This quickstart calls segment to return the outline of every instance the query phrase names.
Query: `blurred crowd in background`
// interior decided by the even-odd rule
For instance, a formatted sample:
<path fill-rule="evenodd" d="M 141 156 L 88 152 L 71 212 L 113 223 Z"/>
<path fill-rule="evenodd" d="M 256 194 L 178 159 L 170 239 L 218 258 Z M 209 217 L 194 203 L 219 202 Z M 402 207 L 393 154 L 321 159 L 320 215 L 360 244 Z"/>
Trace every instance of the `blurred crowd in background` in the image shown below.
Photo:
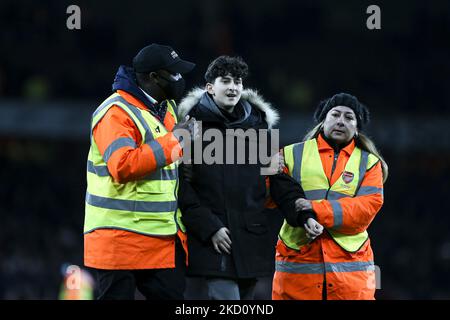
<path fill-rule="evenodd" d="M 156 42 L 170 44 L 183 56 L 197 62 L 197 67 L 188 78 L 190 85 L 204 85 L 203 74 L 210 61 L 219 54 L 238 54 L 249 62 L 251 74 L 246 85 L 257 87 L 280 108 L 307 111 L 320 99 L 343 87 L 362 97 L 370 105 L 377 106 L 377 111 L 420 112 L 426 104 L 429 112 L 445 112 L 450 102 L 450 96 L 446 89 L 450 86 L 450 69 L 448 32 L 450 28 L 450 6 L 447 1 L 433 1 L 433 5 L 422 1 L 379 2 L 381 13 L 381 31 L 368 30 L 366 26 L 368 2 L 355 0 L 338 3 L 334 1 L 281 1 L 261 0 L 256 2 L 232 0 L 228 1 L 130 1 L 126 5 L 107 1 L 80 1 L 76 3 L 81 8 L 81 30 L 66 29 L 67 7 L 73 2 L 59 1 L 4 0 L 0 6 L 2 52 L 0 58 L 0 94 L 7 97 L 22 97 L 28 99 L 74 99 L 91 98 L 98 101 L 107 95 L 119 64 L 130 64 L 132 57 L 147 43 Z"/>
<path fill-rule="evenodd" d="M 351 92 L 370 108 L 373 120 L 372 133 L 390 167 L 390 176 L 385 188 L 385 204 L 369 229 L 376 260 L 381 272 L 381 288 L 375 296 L 380 299 L 450 299 L 450 205 L 446 199 L 450 188 L 450 144 L 448 132 L 450 115 L 450 3 L 446 1 L 416 1 L 380 2 L 382 30 L 367 30 L 366 25 L 368 1 L 237 1 L 130 1 L 125 4 L 105 1 L 5 1 L 0 2 L 0 118 L 5 116 L 9 104 L 32 106 L 56 103 L 59 108 L 80 108 L 80 114 L 93 111 L 110 93 L 115 72 L 120 64 L 128 64 L 140 48 L 153 42 L 170 45 L 184 58 L 197 63 L 196 69 L 186 77 L 188 89 L 204 83 L 203 75 L 210 60 L 221 54 L 240 55 L 249 63 L 250 75 L 244 85 L 256 89 L 281 112 L 281 146 L 300 140 L 312 122 L 312 115 L 318 101 L 341 91 Z M 89 145 L 89 131 L 83 137 L 43 136 L 6 131 L 0 126 L 0 299 L 56 299 L 63 276 L 64 263 L 82 265 L 83 249 L 82 227 L 84 217 L 85 167 Z M 81 9 L 81 30 L 68 30 L 66 7 L 76 3 Z M 429 125 L 439 136 L 432 138 L 410 123 L 427 123 L 440 118 L 440 125 Z M 270 298 L 270 279 L 262 279 L 257 298 Z M 395 143 L 397 134 L 409 136 L 408 148 L 400 148 Z M 274 240 L 281 215 L 273 211 Z M 405 125 L 390 126 L 389 118 L 402 118 Z M 284 125 L 292 119 L 301 119 L 302 126 Z M 89 119 L 70 119 L 84 122 L 87 129 Z"/>

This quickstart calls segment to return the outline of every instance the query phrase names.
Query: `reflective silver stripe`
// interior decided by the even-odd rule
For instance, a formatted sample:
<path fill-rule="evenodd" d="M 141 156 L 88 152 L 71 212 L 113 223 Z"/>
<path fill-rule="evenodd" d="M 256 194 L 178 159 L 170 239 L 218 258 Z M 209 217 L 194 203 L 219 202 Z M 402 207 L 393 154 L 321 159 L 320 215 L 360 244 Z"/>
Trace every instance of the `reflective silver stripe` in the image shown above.
<path fill-rule="evenodd" d="M 167 104 L 171 106 L 174 112 L 176 118 L 174 119 L 177 120 L 178 116 L 178 105 L 177 107 L 176 102 L 171 103 L 171 101 L 167 101 Z"/>
<path fill-rule="evenodd" d="M 136 143 L 132 138 L 122 137 L 113 141 L 107 148 L 104 153 L 103 158 L 106 163 L 114 152 L 119 149 L 125 146 L 130 146 L 134 148 L 136 148 Z"/>
<path fill-rule="evenodd" d="M 341 204 L 338 201 L 334 200 L 331 200 L 329 201 L 332 207 L 333 211 L 334 221 L 333 228 L 338 228 L 342 225 L 343 221 L 342 210 Z"/>
<path fill-rule="evenodd" d="M 88 161 L 87 164 L 87 171 L 95 174 L 102 177 L 105 176 L 109 176 L 110 174 L 108 170 L 107 166 L 94 166 L 93 162 L 92 161 Z"/>
<path fill-rule="evenodd" d="M 152 150 L 155 157 L 157 163 L 157 167 L 160 168 L 166 166 L 166 159 L 162 147 L 157 140 L 153 140 L 148 143 L 148 144 Z"/>
<path fill-rule="evenodd" d="M 320 189 L 316 190 L 312 190 L 304 191 L 305 193 L 306 198 L 309 200 L 321 200 L 325 198 L 327 191 L 326 189 Z"/>
<path fill-rule="evenodd" d="M 299 143 L 294 145 L 293 150 L 293 158 L 294 162 L 293 166 L 293 178 L 298 182 L 301 184 L 301 167 L 303 151 L 304 147 L 304 143 Z"/>
<path fill-rule="evenodd" d="M 176 201 L 166 201 L 160 202 L 140 201 L 128 200 L 105 198 L 106 197 L 97 196 L 86 193 L 86 202 L 90 205 L 98 207 L 107 209 L 128 211 L 147 212 L 168 212 L 175 211 L 177 207 Z"/>
<path fill-rule="evenodd" d="M 145 139 L 144 143 L 149 143 L 152 139 L 153 141 L 153 135 L 148 124 L 143 117 L 141 113 L 138 109 L 138 108 L 134 106 L 127 103 L 126 102 L 127 105 L 133 113 L 139 120 L 144 128 L 145 132 Z"/>
<path fill-rule="evenodd" d="M 119 96 L 105 101 L 94 113 L 93 118 L 97 114 L 104 108 L 108 105 L 114 102 L 120 102 L 126 105 L 130 110 L 138 119 L 143 127 L 144 127 L 145 133 L 145 144 L 149 141 L 153 140 L 153 134 L 152 134 L 148 124 L 143 117 L 141 113 L 136 106 L 133 105 L 127 102 L 123 97 Z M 119 105 L 116 106 L 120 107 Z"/>
<path fill-rule="evenodd" d="M 361 150 L 361 157 L 359 171 L 359 179 L 358 184 L 356 190 L 356 194 L 357 194 L 362 183 L 363 182 L 367 166 L 369 153 L 367 151 Z"/>
<path fill-rule="evenodd" d="M 134 230 L 131 229 L 114 226 L 99 226 L 101 227 L 96 227 L 82 233 L 85 235 L 94 231 L 98 229 L 110 229 L 119 230 L 130 231 L 134 233 L 145 235 L 157 236 L 162 238 L 164 237 L 171 236 L 171 234 L 167 235 L 156 234 L 141 232 Z"/>
<path fill-rule="evenodd" d="M 95 125 L 93 122 L 93 118 L 102 110 L 107 106 L 110 105 L 115 102 L 120 102 L 123 104 L 127 105 L 132 112 L 135 113 L 135 109 L 137 108 L 127 102 L 124 98 L 120 96 L 115 97 L 107 100 L 102 103 L 97 109 L 92 116 L 90 134 L 91 145 L 93 142 L 93 126 Z M 115 105 L 123 110 L 128 113 L 123 107 L 117 104 L 115 104 Z M 133 118 L 129 117 L 135 124 L 137 128 L 139 126 L 138 125 Z M 100 122 L 100 121 L 106 113 L 99 119 L 98 119 L 96 123 Z"/>
<path fill-rule="evenodd" d="M 303 263 L 298 263 L 282 261 L 276 261 L 275 270 L 279 272 L 283 272 L 295 274 L 322 274 L 325 272 L 341 273 L 346 272 L 369 271 L 374 271 L 375 269 L 374 262 L 372 261 L 365 262 L 359 261 L 354 262 L 324 263 L 313 264 Z"/>
<path fill-rule="evenodd" d="M 383 195 L 383 188 L 381 188 L 370 186 L 364 186 L 360 188 L 357 194 L 357 196 L 375 194 L 379 194 Z"/>
<path fill-rule="evenodd" d="M 104 109 L 104 108 L 112 103 L 117 102 L 124 102 L 124 99 L 120 96 L 116 96 L 116 97 L 105 100 L 96 110 L 93 114 L 93 118 Z"/>
<path fill-rule="evenodd" d="M 174 169 L 164 170 L 160 169 L 162 170 L 157 170 L 157 171 L 143 178 L 142 180 L 151 180 L 155 181 L 160 180 L 176 180 L 178 177 L 178 169 Z"/>
<path fill-rule="evenodd" d="M 328 200 L 337 200 L 346 197 L 350 197 L 349 195 L 342 193 L 330 190 L 327 197 Z"/>
<path fill-rule="evenodd" d="M 374 271 L 375 269 L 374 262 L 372 261 L 363 262 L 361 261 L 355 261 L 357 262 L 353 262 L 331 263 L 325 263 L 325 266 L 326 272 L 332 272 L 334 273 L 364 271 Z"/>
<path fill-rule="evenodd" d="M 293 273 L 298 274 L 323 274 L 325 271 L 324 264 L 322 263 L 316 264 L 300 263 L 296 263 L 284 261 L 276 261 L 275 266 L 275 270 L 279 272 Z"/>
<path fill-rule="evenodd" d="M 327 189 L 320 189 L 316 190 L 311 190 L 305 191 L 306 198 L 309 200 L 318 200 L 325 199 L 326 195 L 328 200 L 337 200 L 346 197 L 350 197 L 349 195 L 342 193 L 330 190 L 327 195 Z"/>

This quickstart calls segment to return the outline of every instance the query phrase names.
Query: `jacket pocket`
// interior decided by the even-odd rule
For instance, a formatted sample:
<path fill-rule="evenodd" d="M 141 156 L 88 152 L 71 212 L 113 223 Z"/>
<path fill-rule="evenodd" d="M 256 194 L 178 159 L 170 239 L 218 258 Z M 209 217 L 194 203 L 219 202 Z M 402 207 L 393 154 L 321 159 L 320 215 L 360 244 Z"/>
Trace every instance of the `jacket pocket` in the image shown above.
<path fill-rule="evenodd" d="M 370 246 L 370 241 L 368 238 L 364 243 L 357 251 L 353 252 L 347 252 L 348 256 L 353 260 L 368 260 L 373 259 L 373 254 L 372 250 Z"/>
<path fill-rule="evenodd" d="M 263 234 L 268 232 L 267 219 L 267 218 L 263 212 L 258 212 L 260 213 L 245 214 L 245 221 L 246 225 L 245 226 L 248 231 L 255 234 Z"/>
<path fill-rule="evenodd" d="M 145 221 L 149 222 L 150 221 L 159 223 L 167 226 L 171 224 L 174 224 L 174 221 L 172 215 L 163 215 L 159 213 L 139 212 L 135 212 L 133 213 L 134 217 L 134 221 L 137 222 L 141 221 Z"/>

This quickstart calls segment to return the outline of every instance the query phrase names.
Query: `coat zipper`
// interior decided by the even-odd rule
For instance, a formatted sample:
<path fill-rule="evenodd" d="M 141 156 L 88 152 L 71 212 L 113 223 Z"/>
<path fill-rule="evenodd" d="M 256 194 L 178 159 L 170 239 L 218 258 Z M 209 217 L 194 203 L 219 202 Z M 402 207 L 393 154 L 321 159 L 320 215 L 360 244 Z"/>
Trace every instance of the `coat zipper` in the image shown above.
<path fill-rule="evenodd" d="M 329 191 L 330 191 L 332 185 L 331 184 L 331 179 L 333 175 L 336 165 L 336 164 L 339 154 L 338 152 L 334 151 L 334 159 L 333 163 L 330 177 L 329 182 L 329 187 L 326 194 L 325 199 L 327 199 Z"/>
<path fill-rule="evenodd" d="M 331 188 L 332 187 L 331 182 L 332 177 L 335 169 L 337 160 L 339 155 L 340 154 L 335 151 L 334 152 L 334 158 L 331 173 L 329 181 L 329 187 L 326 194 L 325 199 L 328 199 L 328 195 Z M 327 287 L 326 276 L 327 272 L 326 269 L 326 265 L 324 261 L 324 278 L 322 286 L 322 298 L 323 300 L 327 300 Z M 331 238 L 334 240 L 332 236 Z"/>

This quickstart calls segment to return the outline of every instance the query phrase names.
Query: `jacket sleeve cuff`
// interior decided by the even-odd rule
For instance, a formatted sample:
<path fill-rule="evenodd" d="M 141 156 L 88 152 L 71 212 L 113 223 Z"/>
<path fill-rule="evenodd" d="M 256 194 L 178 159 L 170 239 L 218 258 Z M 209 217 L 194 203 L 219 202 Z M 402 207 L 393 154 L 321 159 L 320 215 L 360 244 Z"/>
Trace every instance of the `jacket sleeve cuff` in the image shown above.
<path fill-rule="evenodd" d="M 207 242 L 220 228 L 225 227 L 218 217 L 211 213 L 206 213 L 207 209 L 204 208 L 196 210 L 195 214 L 200 216 L 197 218 L 191 217 L 190 219 L 188 215 L 182 216 L 182 220 L 188 229 L 188 233 L 190 232 L 197 237 L 203 242 Z M 199 210 L 203 211 L 205 213 L 200 215 Z M 201 218 L 203 221 L 199 221 Z"/>
<path fill-rule="evenodd" d="M 299 212 L 297 217 L 298 223 L 300 227 L 303 227 L 305 223 L 306 223 L 309 218 L 317 219 L 316 216 L 312 210 L 307 210 Z"/>
<path fill-rule="evenodd" d="M 173 133 L 174 132 L 169 132 L 166 134 L 156 139 L 157 143 L 158 142 L 162 149 L 164 158 L 165 158 L 165 165 L 168 165 L 178 160 L 181 156 L 182 149 L 180 144 L 178 140 Z"/>

